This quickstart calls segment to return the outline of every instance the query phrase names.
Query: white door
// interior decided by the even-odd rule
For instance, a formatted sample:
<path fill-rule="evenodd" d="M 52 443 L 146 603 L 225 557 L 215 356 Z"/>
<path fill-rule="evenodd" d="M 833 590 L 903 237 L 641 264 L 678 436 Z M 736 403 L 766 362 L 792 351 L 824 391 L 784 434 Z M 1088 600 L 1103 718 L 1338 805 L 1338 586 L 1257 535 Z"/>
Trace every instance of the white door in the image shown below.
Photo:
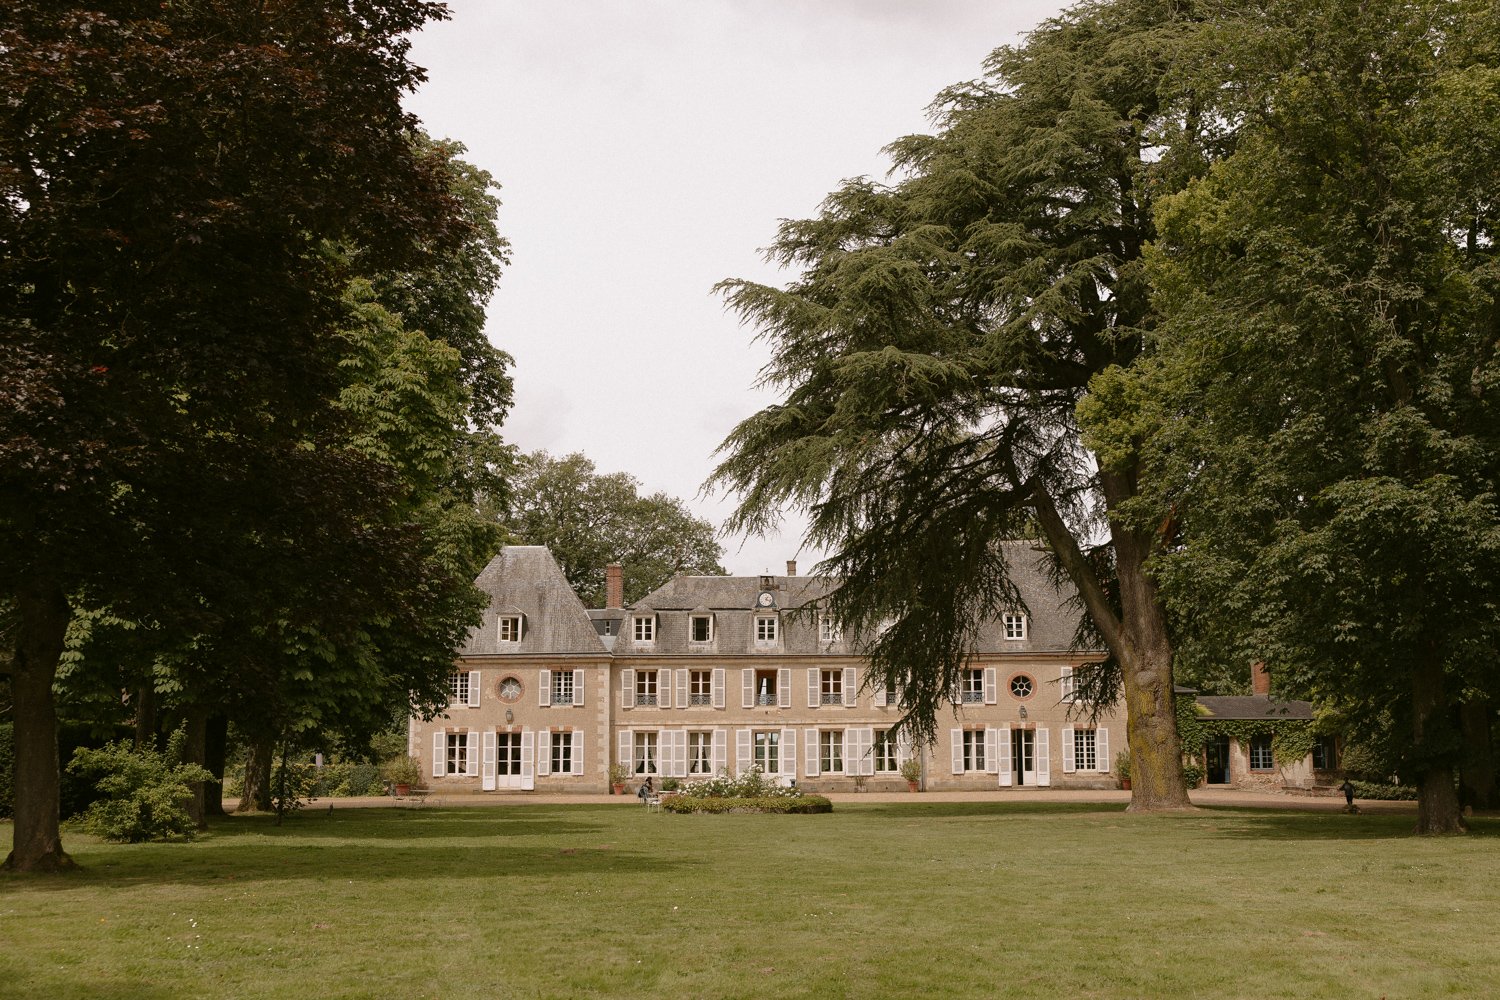
<path fill-rule="evenodd" d="M 1036 753 L 1035 731 L 1030 729 L 1013 729 L 1012 734 L 1012 763 L 1014 784 L 1020 786 L 1033 786 L 1037 784 Z"/>
<path fill-rule="evenodd" d="M 523 787 L 522 766 L 522 734 L 518 732 L 497 734 L 496 771 L 496 783 L 498 788 L 504 789 L 508 788 L 519 789 Z"/>

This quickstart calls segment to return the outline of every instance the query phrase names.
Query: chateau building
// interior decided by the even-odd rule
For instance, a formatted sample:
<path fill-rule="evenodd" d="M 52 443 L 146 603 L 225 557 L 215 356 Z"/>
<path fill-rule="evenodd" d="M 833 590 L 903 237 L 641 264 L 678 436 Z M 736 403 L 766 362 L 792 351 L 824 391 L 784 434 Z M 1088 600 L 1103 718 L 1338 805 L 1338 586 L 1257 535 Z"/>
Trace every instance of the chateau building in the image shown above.
<path fill-rule="evenodd" d="M 435 789 L 603 791 L 613 763 L 623 764 L 634 779 L 693 778 L 752 768 L 812 790 L 904 788 L 900 765 L 916 757 L 926 789 L 1001 789 L 1032 786 L 1114 787 L 1115 754 L 1126 747 L 1123 704 L 1090 721 L 1073 708 L 1073 672 L 1103 654 L 1071 649 L 1076 614 L 1017 542 L 1012 567 L 1023 601 L 1015 608 L 999 608 L 981 633 L 948 712 L 939 715 L 937 745 L 918 748 L 889 732 L 899 717 L 899 692 L 870 684 L 858 645 L 815 607 L 831 582 L 797 575 L 792 563 L 784 576 L 680 576 L 624 608 L 618 567 L 609 568 L 605 609 L 585 609 L 546 547 L 508 546 L 483 570 L 476 583 L 491 598 L 482 622 L 459 653 L 450 707 L 429 723 L 413 717 L 409 724 L 410 747 Z"/>

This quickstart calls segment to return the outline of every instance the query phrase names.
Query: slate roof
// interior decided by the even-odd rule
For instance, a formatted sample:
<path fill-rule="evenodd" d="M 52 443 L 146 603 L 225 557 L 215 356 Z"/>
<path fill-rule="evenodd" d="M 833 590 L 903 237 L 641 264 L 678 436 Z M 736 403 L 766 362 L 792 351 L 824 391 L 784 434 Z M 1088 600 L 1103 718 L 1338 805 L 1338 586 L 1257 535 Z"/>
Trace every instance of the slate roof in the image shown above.
<path fill-rule="evenodd" d="M 1309 720 L 1313 718 L 1311 703 L 1306 701 L 1282 700 L 1266 695 L 1234 696 L 1207 696 L 1201 695 L 1196 698 L 1196 703 L 1208 712 L 1204 717 L 1231 720 L 1283 719 L 1288 720 Z"/>
<path fill-rule="evenodd" d="M 607 653 L 606 647 L 597 634 L 589 615 L 546 546 L 506 546 L 484 569 L 474 583 L 491 598 L 481 626 L 473 631 L 459 653 L 465 656 L 500 654 L 585 653 Z M 522 637 L 519 643 L 498 642 L 498 619 L 502 613 L 524 614 Z"/>

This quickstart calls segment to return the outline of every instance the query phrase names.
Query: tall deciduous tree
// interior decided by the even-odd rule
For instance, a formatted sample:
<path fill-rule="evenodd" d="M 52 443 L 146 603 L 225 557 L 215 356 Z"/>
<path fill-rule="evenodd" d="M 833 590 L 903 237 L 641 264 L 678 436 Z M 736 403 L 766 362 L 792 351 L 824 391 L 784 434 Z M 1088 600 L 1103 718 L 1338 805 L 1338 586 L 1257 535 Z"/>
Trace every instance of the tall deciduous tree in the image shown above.
<path fill-rule="evenodd" d="M 1211 112 L 1237 124 L 1237 150 L 1199 182 L 1158 206 L 1162 240 L 1151 265 L 1169 320 L 1155 371 L 1147 370 L 1135 399 L 1155 401 L 1123 421 L 1151 412 L 1159 482 L 1182 516 L 1185 546 L 1163 563 L 1164 582 L 1187 627 L 1242 659 L 1266 659 L 1279 683 L 1328 700 L 1367 720 L 1387 711 L 1409 736 L 1401 773 L 1419 786 L 1419 832 L 1440 833 L 1464 829 L 1452 773 L 1461 760 L 1460 707 L 1496 695 L 1500 680 L 1500 360 L 1500 263 L 1495 246 L 1500 199 L 1500 21 L 1494 4 L 1454 0 L 1300 0 L 1243 6 L 1218 29 L 1204 73 L 1223 82 Z"/>
<path fill-rule="evenodd" d="M 397 473 L 347 444 L 348 413 L 330 405 L 348 383 L 346 363 L 359 364 L 360 346 L 344 334 L 350 276 L 399 271 L 455 242 L 466 224 L 446 184 L 444 158 L 421 148 L 399 98 L 421 78 L 407 59 L 406 35 L 444 12 L 440 4 L 409 0 L 237 3 L 221 0 L 143 7 L 114 0 L 78 5 L 19 0 L 0 31 L 0 235 L 0 583 L 18 616 L 11 680 L 16 712 L 17 795 L 11 868 L 38 869 L 68 865 L 59 837 L 53 676 L 73 608 L 107 606 L 123 620 L 169 622 L 168 635 L 211 634 L 239 600 L 267 607 L 280 582 L 294 581 L 312 601 L 287 622 L 266 623 L 287 635 L 355 633 L 383 601 L 398 622 L 420 614 L 416 591 L 380 578 L 426 567 Z M 357 263 L 336 247 L 359 246 Z"/>
<path fill-rule="evenodd" d="M 624 601 L 633 602 L 679 573 L 723 575 L 723 551 L 716 539 L 714 525 L 690 513 L 680 500 L 661 492 L 642 497 L 639 482 L 626 473 L 600 474 L 589 459 L 579 452 L 559 458 L 540 452 L 524 457 L 515 474 L 511 510 L 505 525 L 516 544 L 549 545 L 573 588 L 588 607 L 604 606 L 604 567 L 613 561 L 623 564 Z"/>
<path fill-rule="evenodd" d="M 983 81 L 950 89 L 938 99 L 936 136 L 905 138 L 890 147 L 903 177 L 892 186 L 853 180 L 828 198 L 818 219 L 785 223 L 768 256 L 803 273 L 785 290 L 735 280 L 724 285 L 733 306 L 761 329 L 774 349 L 765 380 L 786 390 L 786 399 L 743 422 L 727 440 L 715 480 L 743 497 L 734 527 L 757 531 L 773 523 L 788 502 L 811 511 L 810 541 L 834 553 L 821 567 L 844 579 L 829 605 L 851 630 L 874 635 L 872 682 L 900 681 L 907 722 L 927 738 L 984 621 L 1018 599 L 1007 563 L 1007 538 L 1038 538 L 1075 591 L 1112 660 L 1093 674 L 1094 695 L 1108 698 L 1122 681 L 1133 761 L 1132 810 L 1186 808 L 1173 705 L 1172 650 L 1163 607 L 1145 567 L 1159 537 L 1118 517 L 1138 492 L 1138 452 L 1129 446 L 1094 455 L 1081 440 L 1075 410 L 1098 374 L 1135 365 L 1155 320 L 1142 273 L 1141 248 L 1153 237 L 1152 200 L 1198 167 L 1204 142 L 1188 101 L 1171 97 L 1165 80 L 1178 48 L 1196 29 L 1190 4 L 1125 0 L 1083 4 L 1034 30 L 1025 44 L 995 51 Z"/>

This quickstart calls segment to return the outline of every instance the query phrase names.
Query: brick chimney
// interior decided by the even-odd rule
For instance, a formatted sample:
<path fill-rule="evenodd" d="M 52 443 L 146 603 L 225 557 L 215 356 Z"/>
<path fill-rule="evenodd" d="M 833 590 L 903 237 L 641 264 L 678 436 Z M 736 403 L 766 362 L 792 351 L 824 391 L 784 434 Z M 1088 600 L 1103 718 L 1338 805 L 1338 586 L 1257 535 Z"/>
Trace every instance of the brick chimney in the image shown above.
<path fill-rule="evenodd" d="M 1270 695 L 1270 675 L 1263 661 L 1255 661 L 1251 666 L 1252 694 L 1257 695 Z"/>
<path fill-rule="evenodd" d="M 797 574 L 797 564 L 795 560 L 788 560 L 786 563 L 786 577 L 795 577 Z"/>
<path fill-rule="evenodd" d="M 605 566 L 605 608 L 623 608 L 623 566 L 619 563 L 610 563 Z"/>

